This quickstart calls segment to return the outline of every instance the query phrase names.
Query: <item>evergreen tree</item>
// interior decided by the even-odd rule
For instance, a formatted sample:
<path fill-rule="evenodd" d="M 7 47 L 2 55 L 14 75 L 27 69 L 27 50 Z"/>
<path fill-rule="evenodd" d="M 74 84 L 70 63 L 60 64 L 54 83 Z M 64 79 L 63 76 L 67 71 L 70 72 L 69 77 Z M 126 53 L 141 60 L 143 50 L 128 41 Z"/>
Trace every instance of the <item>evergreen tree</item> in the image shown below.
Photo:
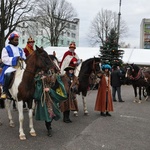
<path fill-rule="evenodd" d="M 101 55 L 100 55 L 102 60 L 102 64 L 106 64 L 106 63 L 112 66 L 114 65 L 121 66 L 123 62 L 122 61 L 122 57 L 124 52 L 123 50 L 119 50 L 118 47 L 119 47 L 118 42 L 118 36 L 114 29 L 111 29 L 111 30 L 106 40 L 100 50 Z"/>

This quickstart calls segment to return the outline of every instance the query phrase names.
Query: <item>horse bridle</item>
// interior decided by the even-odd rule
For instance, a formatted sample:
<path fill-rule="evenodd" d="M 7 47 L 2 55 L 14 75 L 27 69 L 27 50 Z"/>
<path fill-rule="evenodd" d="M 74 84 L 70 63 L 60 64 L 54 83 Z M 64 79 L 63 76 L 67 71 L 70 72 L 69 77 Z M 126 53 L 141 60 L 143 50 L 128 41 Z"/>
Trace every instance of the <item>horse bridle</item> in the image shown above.
<path fill-rule="evenodd" d="M 97 63 L 98 64 L 100 64 L 100 62 L 96 62 L 94 58 L 94 60 L 92 65 L 93 67 L 92 66 L 94 74 L 97 74 L 99 71 L 97 73 L 96 68 Z M 101 65 L 99 65 L 99 66 L 100 66 Z"/>

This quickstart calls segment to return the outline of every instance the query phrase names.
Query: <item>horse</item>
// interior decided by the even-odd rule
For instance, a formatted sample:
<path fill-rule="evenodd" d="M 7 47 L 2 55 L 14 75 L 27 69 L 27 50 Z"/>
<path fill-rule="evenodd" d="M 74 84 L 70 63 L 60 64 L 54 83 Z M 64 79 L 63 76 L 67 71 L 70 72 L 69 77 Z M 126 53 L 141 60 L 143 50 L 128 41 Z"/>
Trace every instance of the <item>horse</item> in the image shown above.
<path fill-rule="evenodd" d="M 142 101 L 141 95 L 143 87 L 146 87 L 144 88 L 148 89 L 150 85 L 150 72 L 148 71 L 143 71 L 143 69 L 139 67 L 139 66 L 135 64 L 130 64 L 132 65 L 127 65 L 126 78 L 128 83 L 129 83 L 133 86 L 135 98 L 134 102 L 142 103 L 140 102 L 142 102 L 141 99 Z M 137 94 L 139 94 L 139 99 L 137 98 Z M 139 89 L 138 93 L 137 90 L 137 89 Z"/>
<path fill-rule="evenodd" d="M 93 74 L 94 73 L 96 77 L 96 75 L 101 69 L 100 65 L 101 66 L 100 62 L 101 64 L 101 59 L 97 57 L 92 57 L 94 58 L 90 58 L 84 61 L 78 66 L 77 66 L 75 74 L 76 76 L 78 75 L 79 84 L 78 89 L 77 95 L 80 95 L 81 93 L 82 97 L 83 107 L 84 115 L 89 115 L 87 108 L 87 105 L 85 97 L 87 96 L 87 93 L 90 85 L 90 81 L 89 79 L 92 73 Z M 76 111 L 74 111 L 74 116 L 78 116 L 78 112 Z"/>
<path fill-rule="evenodd" d="M 36 74 L 37 73 L 42 70 L 45 72 L 49 71 L 50 68 L 54 67 L 54 63 L 53 62 L 50 58 L 47 53 L 42 47 L 40 49 L 37 45 L 36 47 L 36 49 L 24 62 L 23 60 L 19 61 L 20 64 L 15 73 L 15 75 L 14 80 L 10 89 L 9 88 L 10 93 L 12 96 L 17 102 L 17 106 L 19 114 L 19 136 L 20 140 L 26 140 L 26 137 L 23 128 L 24 115 L 23 114 L 23 102 L 26 102 L 28 105 L 29 112 L 28 113 L 29 117 L 29 121 L 30 135 L 32 136 L 36 136 L 36 133 L 34 129 L 33 122 L 33 97 L 35 89 L 35 85 L 34 78 Z M 5 100 L 6 104 L 6 108 L 8 113 L 9 123 L 10 127 L 14 127 L 14 121 L 13 121 L 10 107 L 11 101 L 8 99 Z"/>
<path fill-rule="evenodd" d="M 79 81 L 78 93 L 76 94 L 80 95 L 81 92 L 82 97 L 83 107 L 84 115 L 89 115 L 87 108 L 86 98 L 89 87 L 90 81 L 89 79 L 91 74 L 94 73 L 95 75 L 99 72 L 101 68 L 100 67 L 101 59 L 97 57 L 93 57 L 95 58 L 90 58 L 82 62 L 78 77 Z M 74 113 L 75 116 L 78 116 L 78 112 L 76 110 Z"/>

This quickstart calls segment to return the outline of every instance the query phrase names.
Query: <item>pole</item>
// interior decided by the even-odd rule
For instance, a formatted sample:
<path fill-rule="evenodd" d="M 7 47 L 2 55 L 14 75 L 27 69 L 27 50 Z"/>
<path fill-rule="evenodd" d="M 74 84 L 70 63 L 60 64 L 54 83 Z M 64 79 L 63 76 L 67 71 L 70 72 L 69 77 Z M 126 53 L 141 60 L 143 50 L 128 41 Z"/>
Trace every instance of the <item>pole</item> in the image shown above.
<path fill-rule="evenodd" d="M 118 36 L 117 43 L 119 46 L 119 41 L 120 29 L 120 23 L 121 11 L 121 0 L 120 0 L 119 4 L 119 8 L 118 19 Z"/>

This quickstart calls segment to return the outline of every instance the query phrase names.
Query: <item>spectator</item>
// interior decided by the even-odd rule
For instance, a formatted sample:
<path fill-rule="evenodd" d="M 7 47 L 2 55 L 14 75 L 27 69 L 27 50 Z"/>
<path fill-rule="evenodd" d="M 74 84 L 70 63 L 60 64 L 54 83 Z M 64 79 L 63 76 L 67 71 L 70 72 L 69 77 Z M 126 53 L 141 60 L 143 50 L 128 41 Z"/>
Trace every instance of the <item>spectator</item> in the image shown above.
<path fill-rule="evenodd" d="M 117 67 L 115 64 L 112 68 L 111 79 L 112 93 L 112 97 L 114 102 L 118 101 L 117 100 L 116 99 L 116 93 L 117 91 L 118 99 L 119 102 L 125 102 L 122 100 L 121 93 L 121 77 L 125 76 L 121 73 L 119 66 Z"/>

